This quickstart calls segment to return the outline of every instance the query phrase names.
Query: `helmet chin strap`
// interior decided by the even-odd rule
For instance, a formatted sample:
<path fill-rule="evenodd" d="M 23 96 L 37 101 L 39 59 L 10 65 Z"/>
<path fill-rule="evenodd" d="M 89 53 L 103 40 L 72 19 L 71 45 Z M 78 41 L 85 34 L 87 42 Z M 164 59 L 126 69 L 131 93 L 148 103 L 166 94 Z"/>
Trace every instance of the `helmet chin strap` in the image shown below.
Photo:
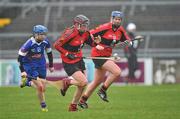
<path fill-rule="evenodd" d="M 79 23 L 77 29 L 80 30 L 81 26 Z"/>
<path fill-rule="evenodd" d="M 77 28 L 80 34 L 84 33 L 84 31 L 81 31 L 81 24 L 78 24 Z"/>

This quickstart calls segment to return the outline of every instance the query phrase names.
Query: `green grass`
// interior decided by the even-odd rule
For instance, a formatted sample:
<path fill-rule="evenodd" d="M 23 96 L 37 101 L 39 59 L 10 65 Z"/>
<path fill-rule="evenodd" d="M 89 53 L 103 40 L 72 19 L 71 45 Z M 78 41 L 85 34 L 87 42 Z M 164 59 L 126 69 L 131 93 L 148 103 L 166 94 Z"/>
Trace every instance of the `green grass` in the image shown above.
<path fill-rule="evenodd" d="M 77 112 L 67 112 L 68 106 L 72 98 L 75 87 L 71 87 L 68 91 L 65 97 L 60 96 L 58 91 L 54 88 L 50 87 L 47 88 L 46 97 L 46 101 L 48 105 L 49 112 L 45 113 L 40 111 L 39 103 L 36 96 L 35 90 L 31 88 L 25 88 L 21 89 L 18 87 L 0 87 L 0 119 L 180 119 L 180 85 L 163 85 L 161 86 L 112 86 L 108 91 L 108 95 L 110 102 L 108 103 L 101 101 L 99 97 L 98 97 L 95 92 L 89 100 L 89 109 L 84 110 Z"/>

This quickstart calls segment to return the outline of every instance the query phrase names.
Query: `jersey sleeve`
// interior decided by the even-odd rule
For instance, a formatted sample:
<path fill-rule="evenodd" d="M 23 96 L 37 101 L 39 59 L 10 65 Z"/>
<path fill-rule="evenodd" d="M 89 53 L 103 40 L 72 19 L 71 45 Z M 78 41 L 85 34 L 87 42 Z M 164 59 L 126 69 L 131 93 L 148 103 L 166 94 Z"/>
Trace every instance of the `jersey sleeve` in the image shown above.
<path fill-rule="evenodd" d="M 94 42 L 94 38 L 92 34 L 91 35 L 89 31 L 87 34 L 87 40 L 84 42 L 92 47 L 96 46 L 96 43 Z"/>
<path fill-rule="evenodd" d="M 18 54 L 22 56 L 26 56 L 30 48 L 32 43 L 30 39 L 29 40 L 25 42 L 19 50 Z"/>
<path fill-rule="evenodd" d="M 51 44 L 50 43 L 48 39 L 48 38 L 45 39 L 46 45 L 46 49 L 45 47 L 46 53 L 48 53 L 52 52 Z"/>
<path fill-rule="evenodd" d="M 90 33 L 95 37 L 97 37 L 99 35 L 103 36 L 103 34 L 107 31 L 109 27 L 109 23 L 108 23 L 101 25 L 97 27 L 94 29 L 90 30 Z"/>
<path fill-rule="evenodd" d="M 66 54 L 68 52 L 63 48 L 62 47 L 62 46 L 74 37 L 73 32 L 75 30 L 71 29 L 67 29 L 57 40 L 53 45 L 56 50 L 63 54 Z"/>

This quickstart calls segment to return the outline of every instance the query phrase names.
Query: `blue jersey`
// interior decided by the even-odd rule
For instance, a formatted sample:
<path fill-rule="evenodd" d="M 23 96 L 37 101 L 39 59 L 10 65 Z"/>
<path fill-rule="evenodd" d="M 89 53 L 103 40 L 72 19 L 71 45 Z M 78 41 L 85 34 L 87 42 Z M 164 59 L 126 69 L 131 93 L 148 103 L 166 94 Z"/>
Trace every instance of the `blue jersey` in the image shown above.
<path fill-rule="evenodd" d="M 34 38 L 35 37 L 32 37 L 25 42 L 27 43 L 24 43 L 20 49 L 18 54 L 22 56 L 24 56 L 23 61 L 22 59 L 23 64 L 26 64 L 37 67 L 45 66 L 46 64 L 46 62 L 44 52 L 46 51 L 48 53 L 52 51 L 50 44 L 48 40 L 48 38 L 45 38 L 42 42 L 38 43 Z"/>

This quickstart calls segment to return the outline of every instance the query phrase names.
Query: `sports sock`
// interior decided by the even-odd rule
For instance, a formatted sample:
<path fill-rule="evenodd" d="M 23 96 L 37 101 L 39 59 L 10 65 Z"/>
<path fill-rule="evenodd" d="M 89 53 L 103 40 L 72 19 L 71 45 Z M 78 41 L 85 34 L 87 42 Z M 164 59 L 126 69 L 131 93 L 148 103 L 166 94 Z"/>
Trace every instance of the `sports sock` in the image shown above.
<path fill-rule="evenodd" d="M 29 87 L 31 87 L 31 81 L 27 81 L 25 85 Z"/>
<path fill-rule="evenodd" d="M 46 108 L 46 106 L 47 106 L 45 102 L 41 102 L 41 108 Z"/>
<path fill-rule="evenodd" d="M 105 91 L 108 89 L 104 84 L 103 84 L 100 89 L 100 90 Z"/>
<path fill-rule="evenodd" d="M 85 95 L 82 96 L 80 101 L 86 102 L 88 99 L 89 98 Z"/>

